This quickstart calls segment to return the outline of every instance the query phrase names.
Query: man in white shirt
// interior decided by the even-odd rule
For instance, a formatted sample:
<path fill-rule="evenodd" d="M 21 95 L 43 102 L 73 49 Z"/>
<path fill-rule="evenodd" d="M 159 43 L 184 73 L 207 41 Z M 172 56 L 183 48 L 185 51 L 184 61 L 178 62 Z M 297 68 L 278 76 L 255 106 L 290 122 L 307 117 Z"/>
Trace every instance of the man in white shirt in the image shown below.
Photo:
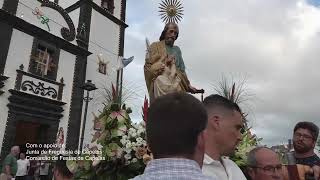
<path fill-rule="evenodd" d="M 48 180 L 49 168 L 49 163 L 45 161 L 41 161 L 40 164 L 40 180 Z"/>
<path fill-rule="evenodd" d="M 231 160 L 227 157 L 234 153 L 236 147 L 241 140 L 241 132 L 240 132 L 243 127 L 243 117 L 240 109 L 238 105 L 223 97 L 219 95 L 210 95 L 204 99 L 204 104 L 206 108 L 208 116 L 208 124 L 206 130 L 207 135 L 206 136 L 205 143 L 206 143 L 204 160 L 202 170 L 205 175 L 213 176 L 217 176 L 219 180 L 247 180 L 240 168 Z"/>
<path fill-rule="evenodd" d="M 20 153 L 20 158 L 21 159 L 17 160 L 17 171 L 15 179 L 18 180 L 24 180 L 26 178 L 30 164 L 29 160 L 25 159 L 25 155 L 24 153 Z"/>

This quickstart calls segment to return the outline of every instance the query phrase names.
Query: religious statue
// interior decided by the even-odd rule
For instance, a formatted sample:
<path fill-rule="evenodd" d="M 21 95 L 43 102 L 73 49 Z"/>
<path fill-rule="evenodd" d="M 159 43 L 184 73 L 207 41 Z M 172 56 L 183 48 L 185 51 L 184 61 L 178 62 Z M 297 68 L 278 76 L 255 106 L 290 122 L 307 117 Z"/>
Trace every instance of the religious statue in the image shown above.
<path fill-rule="evenodd" d="M 177 92 L 203 93 L 203 90 L 199 90 L 193 87 L 190 83 L 188 79 L 187 75 L 185 71 L 186 68 L 183 60 L 181 51 L 179 47 L 174 45 L 175 40 L 178 38 L 179 30 L 178 25 L 173 22 L 168 22 L 165 26 L 159 39 L 160 41 L 152 43 L 147 49 L 147 53 L 144 68 L 145 79 L 151 101 L 158 97 L 170 93 Z"/>

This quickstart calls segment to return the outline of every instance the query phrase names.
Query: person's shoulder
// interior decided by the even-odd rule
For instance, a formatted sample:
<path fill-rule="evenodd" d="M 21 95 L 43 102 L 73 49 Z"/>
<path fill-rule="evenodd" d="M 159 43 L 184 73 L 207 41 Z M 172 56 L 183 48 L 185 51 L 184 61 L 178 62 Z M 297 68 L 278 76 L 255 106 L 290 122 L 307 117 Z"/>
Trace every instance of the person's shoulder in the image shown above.
<path fill-rule="evenodd" d="M 178 50 L 181 51 L 179 46 L 175 45 L 172 47 Z"/>
<path fill-rule="evenodd" d="M 201 179 L 206 180 L 218 180 L 220 179 L 216 176 L 218 175 L 213 174 L 207 175 L 204 174 L 201 178 Z"/>
<path fill-rule="evenodd" d="M 4 160 L 10 160 L 15 158 L 12 154 L 8 154 L 5 158 Z"/>
<path fill-rule="evenodd" d="M 131 179 L 128 180 L 144 180 L 142 177 L 142 175 L 139 175 L 135 177 Z"/>
<path fill-rule="evenodd" d="M 152 42 L 150 46 L 152 47 L 153 46 L 159 46 L 157 45 L 161 44 L 162 41 L 154 41 L 156 42 Z"/>
<path fill-rule="evenodd" d="M 237 164 L 229 158 L 227 157 L 223 157 L 223 162 L 225 166 L 233 168 L 233 170 L 237 170 L 241 171 L 241 170 Z"/>

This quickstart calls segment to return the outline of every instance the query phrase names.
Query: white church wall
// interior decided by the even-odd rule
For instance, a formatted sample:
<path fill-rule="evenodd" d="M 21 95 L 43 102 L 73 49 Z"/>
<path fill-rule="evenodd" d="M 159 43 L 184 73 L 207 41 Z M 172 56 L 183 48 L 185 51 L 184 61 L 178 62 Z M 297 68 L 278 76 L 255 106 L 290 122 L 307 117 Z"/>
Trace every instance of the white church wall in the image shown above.
<path fill-rule="evenodd" d="M 62 16 L 59 12 L 53 9 L 46 7 L 41 7 L 41 3 L 37 1 L 24 0 L 20 0 L 18 6 L 16 16 L 42 29 L 47 31 L 52 34 L 59 37 L 63 38 L 61 34 L 61 28 L 65 27 L 69 28 L 66 22 Z M 38 18 L 40 17 L 34 14 L 38 11 L 35 9 L 39 9 L 43 14 L 45 16 L 50 19 L 48 23 L 48 27 L 46 24 L 41 23 L 41 19 Z M 76 40 L 72 41 L 73 44 L 76 44 Z"/>
<path fill-rule="evenodd" d="M 5 83 L 5 87 L 1 89 L 5 91 L 5 93 L 0 96 L 0 112 L 1 110 L 0 122 L 3 126 L 0 126 L 0 151 L 1 151 L 4 134 L 5 129 L 5 125 L 7 121 L 8 115 L 8 109 L 7 104 L 9 103 L 8 99 L 10 95 L 9 89 L 14 89 L 16 76 L 17 74 L 16 70 L 17 70 L 22 63 L 26 70 L 26 68 L 28 68 L 30 58 L 31 48 L 32 50 L 33 37 L 22 32 L 14 29 L 12 35 L 11 41 L 4 72 L 4 76 L 8 76 L 9 78 Z"/>
<path fill-rule="evenodd" d="M 94 115 L 98 116 L 103 109 L 104 95 L 106 94 L 104 88 L 111 89 L 112 82 L 116 87 L 116 80 L 118 61 L 119 37 L 119 33 L 120 29 L 118 25 L 94 10 L 93 9 L 92 16 L 92 20 L 90 33 L 90 37 L 89 50 L 93 54 L 88 57 L 87 66 L 86 79 L 91 81 L 95 83 L 98 89 L 94 92 L 90 92 L 91 96 L 93 99 L 89 104 L 88 109 L 87 120 L 85 130 L 84 145 L 89 144 L 92 138 L 93 130 L 93 125 Z M 101 60 L 105 62 L 108 62 L 107 67 L 107 75 L 98 72 L 99 63 L 98 56 L 100 56 Z M 83 112 L 85 107 L 85 102 L 83 106 Z"/>
<path fill-rule="evenodd" d="M 7 104 L 9 103 L 8 99 L 10 95 L 9 89 L 14 89 L 17 73 L 16 71 L 22 63 L 24 67 L 24 71 L 28 71 L 28 68 L 30 60 L 30 56 L 32 49 L 32 45 L 35 38 L 18 30 L 14 29 L 12 35 L 4 73 L 4 76 L 8 76 L 10 78 L 5 82 L 5 86 L 1 89 L 6 92 L 0 96 L 0 124 L 6 124 L 8 116 L 8 110 Z M 73 75 L 76 57 L 76 56 L 62 49 L 61 48 L 60 52 L 58 68 L 56 81 L 60 81 L 61 77 L 64 79 L 64 83 L 62 101 L 66 103 L 63 107 L 63 116 L 60 120 L 59 127 L 62 127 L 64 130 L 64 138 L 66 138 L 66 134 L 68 129 L 68 122 L 70 110 L 70 105 L 72 92 L 73 80 Z M 1 151 L 4 134 L 6 126 L 0 126 L 0 151 Z M 22 82 L 23 81 L 31 78 L 36 84 L 38 81 L 37 79 L 26 76 L 23 76 Z M 50 86 L 54 86 L 54 84 L 50 84 Z M 28 90 L 24 92 L 29 93 Z M 66 139 L 63 141 L 66 142 Z"/>
<path fill-rule="evenodd" d="M 3 6 L 4 0 L 0 0 L 0 8 L 4 7 Z"/>

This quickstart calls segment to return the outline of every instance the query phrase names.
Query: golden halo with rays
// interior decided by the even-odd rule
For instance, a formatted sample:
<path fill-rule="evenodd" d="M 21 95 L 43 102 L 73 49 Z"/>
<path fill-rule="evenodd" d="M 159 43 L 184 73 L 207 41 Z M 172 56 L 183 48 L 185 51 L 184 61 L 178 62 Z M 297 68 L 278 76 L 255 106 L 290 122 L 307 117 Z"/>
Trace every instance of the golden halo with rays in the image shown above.
<path fill-rule="evenodd" d="M 162 21 L 166 23 L 172 22 L 177 23 L 182 19 L 183 11 L 183 7 L 180 1 L 178 0 L 162 0 L 162 2 L 158 4 L 160 5 L 159 8 L 160 9 L 159 11 Z"/>

